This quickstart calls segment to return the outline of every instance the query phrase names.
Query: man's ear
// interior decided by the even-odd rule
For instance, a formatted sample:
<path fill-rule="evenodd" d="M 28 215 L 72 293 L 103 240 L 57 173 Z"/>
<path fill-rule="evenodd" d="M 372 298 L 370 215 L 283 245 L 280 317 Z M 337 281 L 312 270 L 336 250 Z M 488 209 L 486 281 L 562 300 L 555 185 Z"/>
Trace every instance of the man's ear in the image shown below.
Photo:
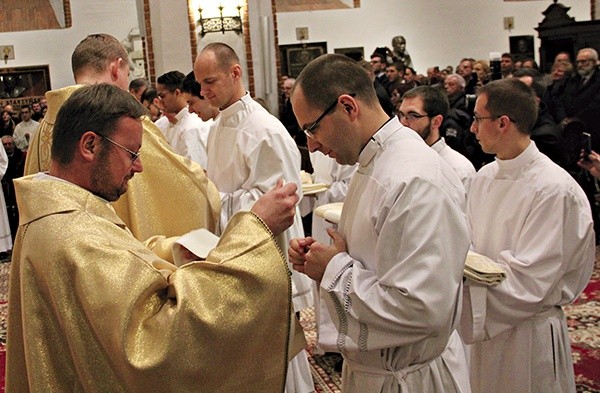
<path fill-rule="evenodd" d="M 238 64 L 234 64 L 230 69 L 231 74 L 234 79 L 238 79 L 241 78 L 242 74 L 241 66 Z"/>
<path fill-rule="evenodd" d="M 115 81 L 119 79 L 119 74 L 120 70 L 123 66 L 123 58 L 119 58 L 109 63 L 109 69 L 111 77 L 111 80 Z"/>
<path fill-rule="evenodd" d="M 502 130 L 502 131 L 506 131 L 510 125 L 511 120 L 510 119 L 507 115 L 503 115 L 498 119 L 500 120 L 499 125 Z"/>
<path fill-rule="evenodd" d="M 82 158 L 87 161 L 93 161 L 98 151 L 100 144 L 100 138 L 97 134 L 92 131 L 86 131 L 82 136 L 79 141 L 78 146 L 78 151 Z"/>
<path fill-rule="evenodd" d="M 431 120 L 431 124 L 432 128 L 439 129 L 441 126 L 443 122 L 443 118 L 444 119 L 442 115 L 435 115 Z"/>
<path fill-rule="evenodd" d="M 350 116 L 351 120 L 353 120 L 357 117 L 358 113 L 358 107 L 357 103 L 353 97 L 347 94 L 340 96 L 340 98 L 339 99 L 344 108 L 344 111 Z"/>

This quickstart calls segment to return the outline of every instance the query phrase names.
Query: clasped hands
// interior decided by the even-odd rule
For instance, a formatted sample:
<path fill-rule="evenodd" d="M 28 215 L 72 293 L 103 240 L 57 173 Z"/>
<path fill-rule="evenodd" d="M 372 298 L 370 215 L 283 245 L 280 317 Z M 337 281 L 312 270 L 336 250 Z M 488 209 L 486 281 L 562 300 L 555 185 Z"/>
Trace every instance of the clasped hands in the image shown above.
<path fill-rule="evenodd" d="M 318 242 L 311 237 L 291 239 L 288 251 L 289 260 L 292 264 L 293 269 L 297 271 L 305 274 L 317 282 L 321 281 L 327 266 L 333 257 L 339 253 L 347 251 L 346 242 L 338 232 L 332 228 L 328 228 L 327 232 L 333 242 L 330 246 Z"/>

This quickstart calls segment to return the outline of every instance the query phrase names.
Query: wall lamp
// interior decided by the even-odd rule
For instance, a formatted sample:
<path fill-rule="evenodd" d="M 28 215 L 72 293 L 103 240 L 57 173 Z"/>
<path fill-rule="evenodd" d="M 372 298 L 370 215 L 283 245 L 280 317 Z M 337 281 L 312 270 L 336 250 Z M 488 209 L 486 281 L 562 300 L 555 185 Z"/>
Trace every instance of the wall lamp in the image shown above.
<path fill-rule="evenodd" d="M 203 9 L 198 7 L 199 15 L 200 34 L 203 38 L 207 33 L 218 32 L 222 32 L 223 34 L 227 31 L 233 31 L 238 34 L 242 34 L 243 30 L 242 31 L 241 5 L 236 6 L 237 11 L 237 15 L 224 16 L 223 14 L 224 6 L 219 4 L 218 8 L 219 12 L 219 16 L 203 18 L 202 13 Z"/>

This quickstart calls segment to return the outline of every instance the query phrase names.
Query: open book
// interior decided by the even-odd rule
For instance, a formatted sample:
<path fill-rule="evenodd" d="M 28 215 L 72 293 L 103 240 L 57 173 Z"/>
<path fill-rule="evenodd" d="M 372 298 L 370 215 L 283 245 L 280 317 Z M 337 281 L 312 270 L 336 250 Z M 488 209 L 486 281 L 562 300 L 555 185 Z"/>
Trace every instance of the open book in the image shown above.
<path fill-rule="evenodd" d="M 483 255 L 470 251 L 469 251 L 465 262 L 464 277 L 473 281 L 489 286 L 494 286 L 500 284 L 506 277 L 505 271 L 496 263 L 491 259 Z"/>

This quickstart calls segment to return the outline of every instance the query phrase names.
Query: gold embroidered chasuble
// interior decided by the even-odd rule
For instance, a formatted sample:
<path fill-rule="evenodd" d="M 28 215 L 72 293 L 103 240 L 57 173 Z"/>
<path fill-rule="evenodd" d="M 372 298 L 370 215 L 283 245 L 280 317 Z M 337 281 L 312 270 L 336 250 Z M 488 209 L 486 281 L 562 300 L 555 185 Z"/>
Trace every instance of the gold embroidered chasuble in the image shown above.
<path fill-rule="evenodd" d="M 201 166 L 173 152 L 159 129 L 147 117 L 143 117 L 143 138 L 141 152 L 141 158 L 144 170 L 129 181 L 128 190 L 113 206 L 118 214 L 137 239 L 144 240 L 154 235 L 179 236 L 197 228 L 205 228 L 213 232 L 217 230 L 220 212 L 220 196 L 214 184 L 210 182 Z M 62 105 L 81 84 L 47 92 L 48 111 L 29 147 L 25 165 L 25 175 L 48 171 L 51 158 L 52 132 L 58 111 Z"/>
<path fill-rule="evenodd" d="M 189 263 L 178 268 L 155 254 L 132 235 L 107 202 L 74 184 L 30 176 L 15 181 L 21 218 L 13 255 L 10 278 L 7 357 L 7 391 L 62 392 L 66 391 L 137 392 L 167 391 L 180 392 L 283 392 L 288 359 L 294 356 L 306 342 L 291 339 L 289 331 L 292 312 L 289 273 L 284 258 L 264 223 L 253 214 L 246 212 L 235 215 L 206 261 Z"/>

